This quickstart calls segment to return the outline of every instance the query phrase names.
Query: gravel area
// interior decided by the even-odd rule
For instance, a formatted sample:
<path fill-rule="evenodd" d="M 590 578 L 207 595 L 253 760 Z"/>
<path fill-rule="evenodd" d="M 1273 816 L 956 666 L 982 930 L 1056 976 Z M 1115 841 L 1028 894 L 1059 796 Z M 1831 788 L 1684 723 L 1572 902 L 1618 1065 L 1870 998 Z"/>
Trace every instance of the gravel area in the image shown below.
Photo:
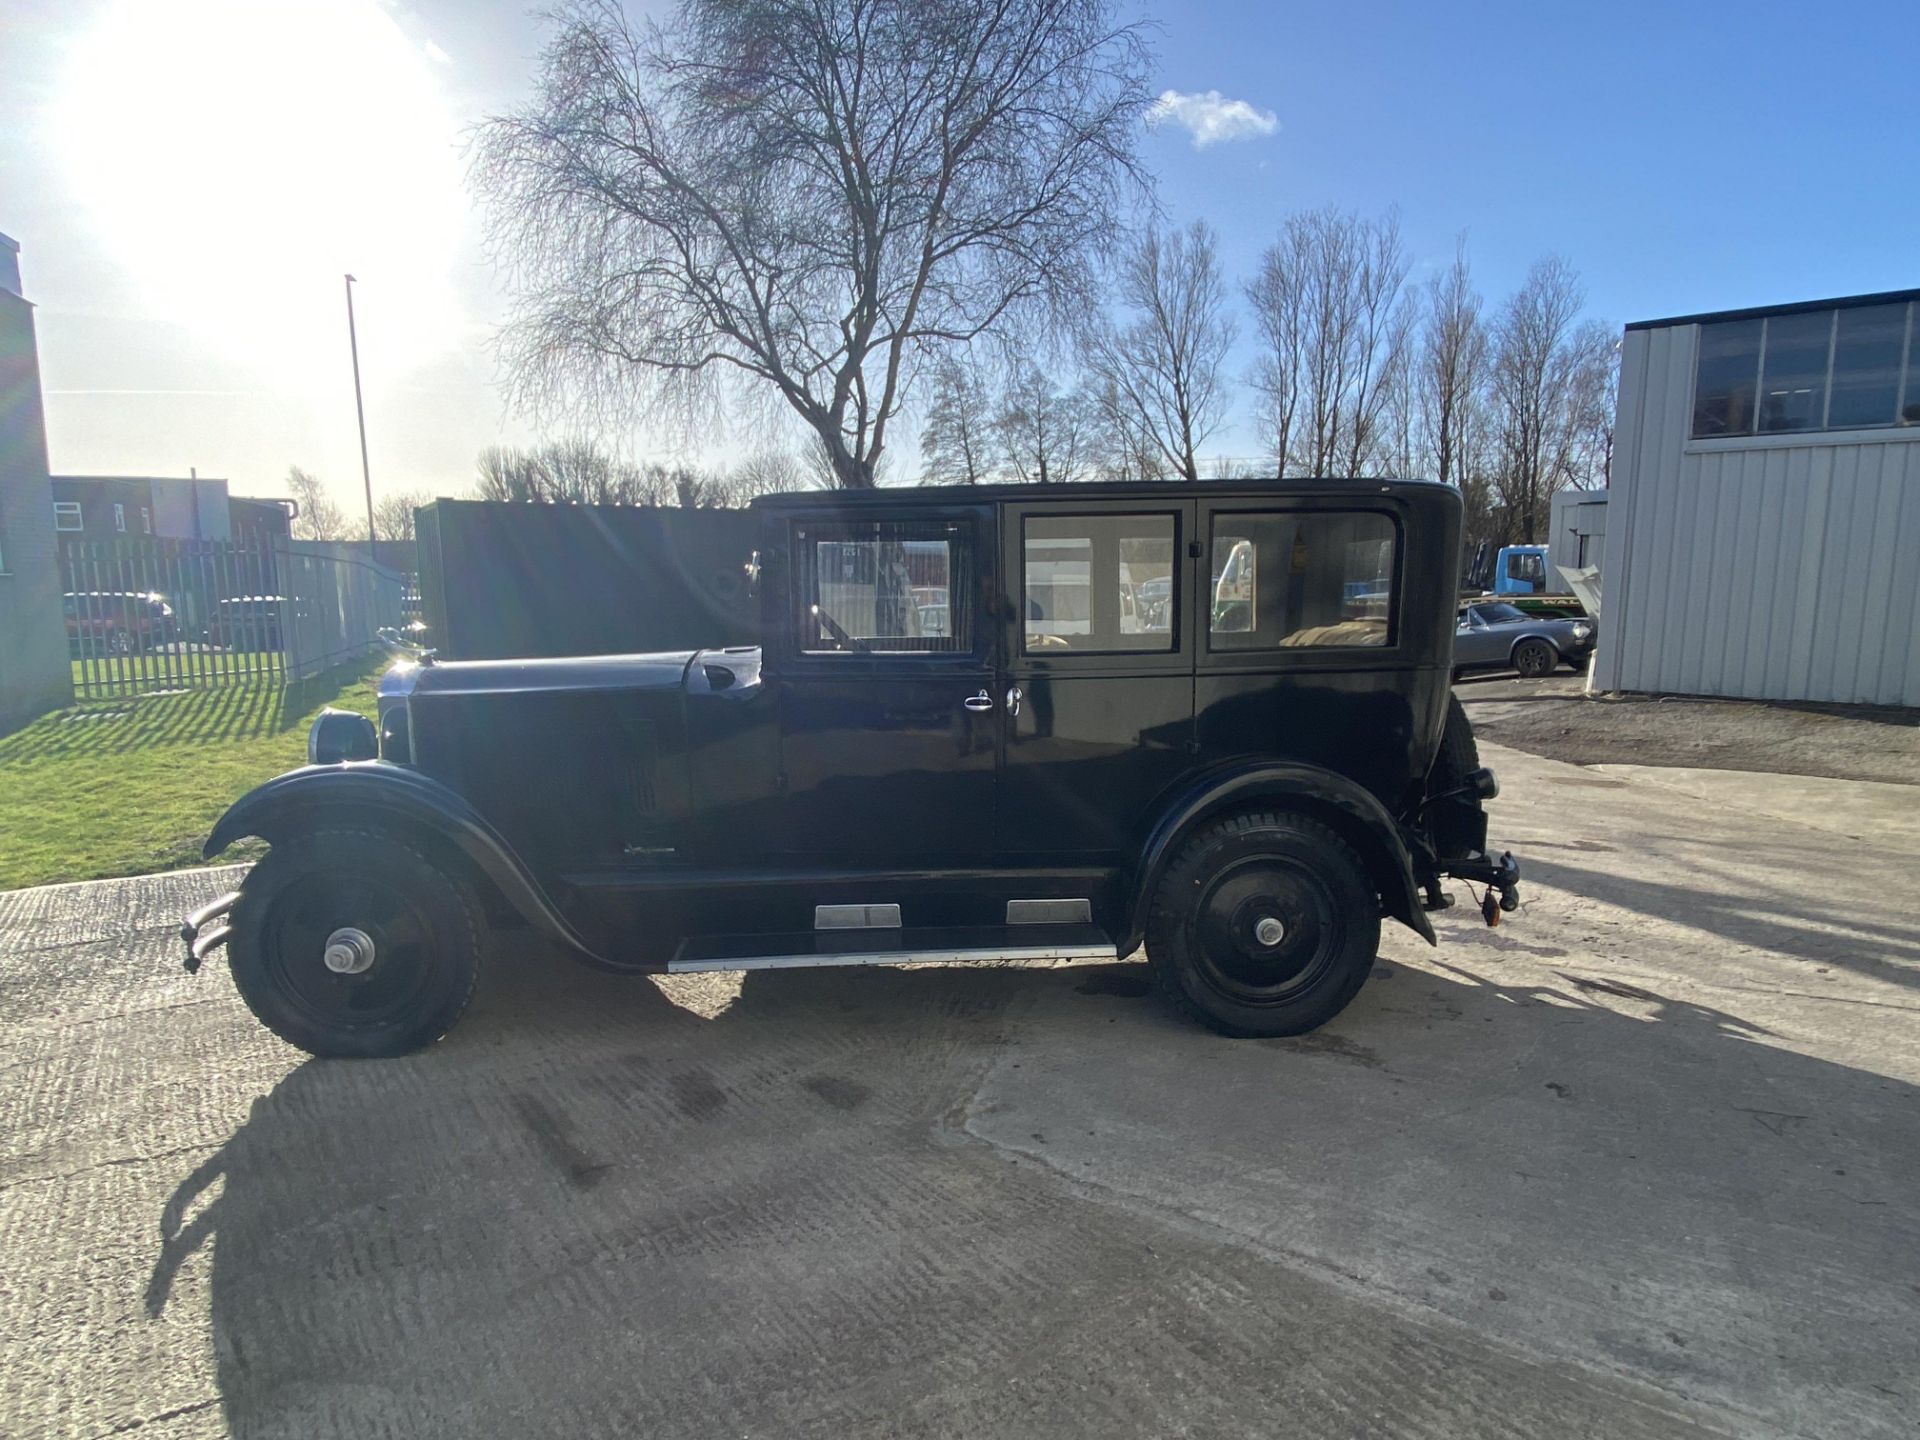
<path fill-rule="evenodd" d="M 1867 707 L 1816 706 L 1680 697 L 1585 697 L 1580 676 L 1563 676 L 1533 683 L 1504 677 L 1464 682 L 1456 688 L 1479 737 L 1560 762 L 1587 765 L 1611 763 L 1744 771 L 1920 785 L 1920 711 Z"/>

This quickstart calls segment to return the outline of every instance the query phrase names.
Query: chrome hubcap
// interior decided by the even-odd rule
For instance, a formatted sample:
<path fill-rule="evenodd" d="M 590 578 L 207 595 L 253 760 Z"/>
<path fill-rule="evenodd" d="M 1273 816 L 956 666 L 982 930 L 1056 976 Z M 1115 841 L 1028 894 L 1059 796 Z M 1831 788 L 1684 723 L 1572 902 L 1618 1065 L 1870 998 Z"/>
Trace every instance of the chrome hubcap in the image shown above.
<path fill-rule="evenodd" d="M 376 957 L 375 945 L 371 937 L 359 929 L 348 927 L 335 930 L 327 938 L 323 958 L 326 967 L 335 974 L 352 975 L 362 974 L 372 966 Z"/>
<path fill-rule="evenodd" d="M 1285 937 L 1286 931 L 1284 924 L 1278 918 L 1269 916 L 1259 920 L 1254 928 L 1255 939 L 1262 946 L 1271 948 L 1279 945 Z"/>

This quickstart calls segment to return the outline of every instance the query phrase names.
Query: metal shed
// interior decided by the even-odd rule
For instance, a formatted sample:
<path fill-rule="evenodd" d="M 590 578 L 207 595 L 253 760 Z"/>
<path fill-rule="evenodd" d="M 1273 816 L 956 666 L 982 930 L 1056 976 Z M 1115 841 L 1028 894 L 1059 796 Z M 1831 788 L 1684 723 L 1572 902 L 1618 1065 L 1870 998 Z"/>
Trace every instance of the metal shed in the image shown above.
<path fill-rule="evenodd" d="M 1920 289 L 1643 322 L 1627 326 L 1623 347 L 1609 546 L 1603 573 L 1607 611 L 1591 683 L 1596 689 L 1920 706 L 1920 433 Z"/>

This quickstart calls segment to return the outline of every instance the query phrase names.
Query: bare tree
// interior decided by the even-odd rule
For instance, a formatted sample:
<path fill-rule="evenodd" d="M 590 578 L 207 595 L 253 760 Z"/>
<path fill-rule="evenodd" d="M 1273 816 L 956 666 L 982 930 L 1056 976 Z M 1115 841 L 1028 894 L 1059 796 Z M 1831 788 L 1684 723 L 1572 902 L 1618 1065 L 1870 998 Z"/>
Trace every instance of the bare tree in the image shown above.
<path fill-rule="evenodd" d="M 1431 460 L 1433 477 L 1445 483 L 1461 487 L 1465 447 L 1483 401 L 1488 343 L 1481 315 L 1483 301 L 1473 287 L 1463 236 L 1451 267 L 1430 278 L 1426 291 L 1426 317 L 1413 370 L 1419 423 L 1425 450 Z"/>
<path fill-rule="evenodd" d="M 1204 221 L 1195 221 L 1185 232 L 1149 230 L 1123 259 L 1117 276 L 1119 296 L 1130 316 L 1123 324 L 1100 321 L 1087 328 L 1086 362 L 1110 425 L 1121 433 L 1150 444 L 1160 464 L 1180 478 L 1199 479 L 1198 450 L 1218 425 L 1225 405 L 1224 361 L 1236 331 L 1226 312 L 1224 279 L 1218 262 L 1216 235 Z"/>
<path fill-rule="evenodd" d="M 306 541 L 338 541 L 345 537 L 345 522 L 343 512 L 329 497 L 320 478 L 298 466 L 290 466 L 286 480 L 287 491 L 296 503 L 297 512 L 291 523 L 291 534 L 294 539 Z"/>
<path fill-rule="evenodd" d="M 1017 361 L 1010 369 L 994 425 L 1010 473 L 1021 481 L 1040 483 L 1068 483 L 1088 478 L 1094 462 L 1096 422 L 1090 397 L 1081 389 L 1062 389 L 1047 370 L 1032 361 Z"/>
<path fill-rule="evenodd" d="M 730 504 L 741 505 L 760 495 L 791 493 L 812 488 L 803 463 L 791 450 L 768 448 L 750 454 L 733 466 L 725 479 Z"/>
<path fill-rule="evenodd" d="M 1577 488 L 1597 489 L 1610 487 L 1621 352 L 1620 336 L 1612 327 L 1596 321 L 1587 321 L 1577 330 L 1572 343 L 1575 355 L 1568 401 L 1573 435 L 1570 460 L 1564 480 Z"/>
<path fill-rule="evenodd" d="M 1372 221 L 1333 208 L 1290 215 L 1276 241 L 1263 253 L 1257 274 L 1246 287 L 1262 349 L 1251 376 L 1281 475 L 1362 474 L 1375 462 L 1384 416 L 1405 356 L 1415 313 L 1404 298 L 1407 261 L 1394 214 Z"/>
<path fill-rule="evenodd" d="M 1585 296 L 1575 271 L 1560 257 L 1548 257 L 1533 264 L 1521 289 L 1507 301 L 1494 325 L 1490 386 L 1500 449 L 1494 487 L 1508 514 L 1509 531 L 1531 544 L 1544 529 L 1551 491 L 1590 473 L 1590 462 L 1582 462 L 1583 435 L 1592 435 L 1596 387 L 1603 390 L 1612 342 L 1611 330 L 1597 322 L 1578 323 Z"/>
<path fill-rule="evenodd" d="M 912 383 L 914 358 L 1041 312 L 1060 314 L 1088 291 L 1089 260 L 1108 242 L 1122 198 L 1144 181 L 1136 155 L 1148 57 L 1140 26 L 1116 22 L 1114 0 L 681 0 L 668 22 L 636 32 L 615 0 L 572 0 L 560 10 L 531 106 L 483 125 L 474 176 L 489 208 L 491 248 L 510 273 L 514 311 L 504 344 L 517 398 L 545 404 L 584 396 L 696 421 L 713 417 L 716 389 L 734 380 L 791 408 L 817 434 L 839 485 L 868 487 Z"/>
<path fill-rule="evenodd" d="M 958 353 L 942 359 L 935 368 L 928 397 L 925 422 L 920 439 L 922 483 L 973 485 L 990 478 L 994 463 L 995 436 L 992 398 L 977 363 Z"/>
<path fill-rule="evenodd" d="M 434 497 L 427 491 L 412 491 L 385 495 L 376 502 L 374 509 L 374 524 L 378 540 L 412 542 L 415 538 L 415 510 L 431 503 Z"/>

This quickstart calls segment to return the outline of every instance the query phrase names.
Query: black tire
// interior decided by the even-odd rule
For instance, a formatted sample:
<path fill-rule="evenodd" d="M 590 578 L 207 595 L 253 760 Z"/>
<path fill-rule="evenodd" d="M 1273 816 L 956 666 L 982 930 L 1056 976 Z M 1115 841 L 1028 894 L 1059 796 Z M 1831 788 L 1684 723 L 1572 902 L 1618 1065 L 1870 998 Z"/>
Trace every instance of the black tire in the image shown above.
<path fill-rule="evenodd" d="M 1158 991 L 1178 1011 L 1230 1037 L 1267 1037 L 1305 1033 L 1329 1021 L 1352 1000 L 1372 968 L 1379 941 L 1379 898 L 1358 856 L 1335 832 L 1317 822 L 1286 812 L 1246 811 L 1209 822 L 1183 846 L 1156 888 L 1146 936 L 1150 968 Z M 1271 946 L 1260 943 L 1255 927 L 1268 918 L 1280 921 L 1282 934 Z"/>
<path fill-rule="evenodd" d="M 228 956 L 236 986 L 252 1013 L 281 1039 L 318 1057 L 377 1058 L 403 1055 L 430 1045 L 450 1029 L 472 998 L 482 955 L 480 910 L 466 880 L 408 840 L 378 829 L 327 829 L 277 844 L 247 875 L 232 914 Z M 336 973 L 323 958 L 336 937 L 349 928 L 371 941 L 371 960 L 361 973 Z"/>
<path fill-rule="evenodd" d="M 1453 791 L 1465 784 L 1467 776 L 1481 767 L 1471 723 L 1458 696 L 1449 695 L 1440 743 L 1429 773 L 1426 794 L 1433 795 Z"/>
<path fill-rule="evenodd" d="M 1559 655 L 1551 643 L 1538 638 L 1526 638 L 1517 643 L 1512 653 L 1513 667 L 1522 678 L 1534 679 L 1549 675 L 1558 667 Z"/>

